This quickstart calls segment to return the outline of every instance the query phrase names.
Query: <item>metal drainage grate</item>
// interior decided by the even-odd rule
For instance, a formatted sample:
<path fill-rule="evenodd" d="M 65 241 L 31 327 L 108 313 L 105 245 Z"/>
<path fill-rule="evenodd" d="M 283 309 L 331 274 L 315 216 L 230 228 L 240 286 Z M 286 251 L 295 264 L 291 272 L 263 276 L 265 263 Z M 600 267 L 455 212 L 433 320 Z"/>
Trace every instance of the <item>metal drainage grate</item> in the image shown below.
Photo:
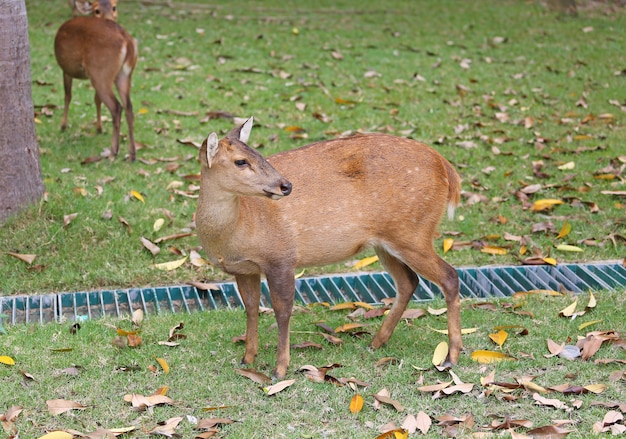
<path fill-rule="evenodd" d="M 92 319 L 106 316 L 119 317 L 132 314 L 135 309 L 142 308 L 146 315 L 164 312 L 191 312 L 211 309 L 244 307 L 234 282 L 217 283 L 218 290 L 200 290 L 192 286 L 181 286 L 52 294 L 27 296 L 0 296 L 0 314 L 8 315 L 10 324 Z M 513 266 L 466 268 L 458 269 L 461 296 L 465 298 L 487 298 L 511 296 L 514 292 L 541 289 L 558 290 L 562 288 L 576 293 L 591 290 L 613 290 L 626 287 L 626 267 L 619 264 L 564 264 L 555 266 Z M 383 298 L 396 296 L 392 278 L 386 273 L 359 273 L 302 278 L 296 281 L 296 302 L 307 304 L 319 302 L 339 303 L 346 301 L 362 301 L 370 303 L 380 303 Z M 439 288 L 431 282 L 422 279 L 412 298 L 418 301 L 425 301 L 442 296 Z M 267 284 L 263 281 L 261 306 L 271 307 Z"/>

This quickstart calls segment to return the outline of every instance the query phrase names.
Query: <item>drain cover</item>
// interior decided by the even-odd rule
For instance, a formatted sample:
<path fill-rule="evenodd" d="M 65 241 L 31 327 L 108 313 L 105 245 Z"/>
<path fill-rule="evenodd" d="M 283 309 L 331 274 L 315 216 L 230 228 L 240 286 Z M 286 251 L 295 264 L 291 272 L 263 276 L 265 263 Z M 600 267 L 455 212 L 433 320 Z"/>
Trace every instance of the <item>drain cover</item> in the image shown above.
<path fill-rule="evenodd" d="M 10 324 L 92 319 L 105 316 L 118 317 L 131 314 L 136 309 L 142 309 L 146 315 L 164 312 L 190 312 L 221 308 L 243 307 L 243 302 L 233 282 L 218 283 L 215 290 L 200 290 L 192 286 L 180 286 L 67 293 L 26 296 L 0 296 L 0 314 L 7 314 Z M 619 264 L 563 264 L 555 266 L 507 266 L 458 269 L 461 296 L 465 298 L 492 298 L 511 296 L 514 292 L 538 289 L 559 290 L 563 288 L 577 293 L 590 290 L 613 290 L 626 287 L 626 268 Z M 382 299 L 396 296 L 392 278 L 386 273 L 359 273 L 301 278 L 296 281 L 296 302 L 307 304 L 319 302 L 334 304 L 346 301 L 361 301 L 369 303 L 380 303 Z M 420 302 L 442 296 L 439 288 L 431 282 L 422 280 L 412 297 Z M 261 306 L 270 307 L 269 291 L 265 281 L 262 285 Z"/>

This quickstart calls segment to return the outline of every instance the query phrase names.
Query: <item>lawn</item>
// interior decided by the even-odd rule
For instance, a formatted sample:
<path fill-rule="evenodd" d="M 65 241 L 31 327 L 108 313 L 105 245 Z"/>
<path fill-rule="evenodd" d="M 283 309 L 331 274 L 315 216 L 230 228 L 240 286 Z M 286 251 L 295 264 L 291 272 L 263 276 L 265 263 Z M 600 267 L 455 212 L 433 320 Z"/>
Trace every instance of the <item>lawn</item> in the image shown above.
<path fill-rule="evenodd" d="M 33 92 L 46 194 L 44 201 L 0 228 L 1 294 L 14 294 L 157 285 L 224 278 L 220 271 L 187 262 L 174 271 L 155 270 L 155 264 L 179 260 L 199 249 L 194 221 L 199 169 L 196 146 L 212 131 L 223 134 L 234 125 L 233 117 L 256 117 L 250 143 L 265 155 L 357 131 L 376 131 L 408 136 L 433 145 L 456 166 L 463 179 L 464 198 L 454 221 L 444 221 L 435 246 L 452 245 L 444 257 L 455 266 L 514 264 L 551 258 L 550 262 L 614 260 L 624 257 L 624 147 L 624 10 L 597 3 L 573 17 L 527 2 L 391 2 L 383 8 L 376 2 L 320 2 L 308 7 L 300 3 L 259 2 L 228 4 L 179 3 L 172 9 L 164 2 L 121 2 L 119 21 L 139 40 L 140 58 L 134 75 L 132 95 L 136 116 L 136 138 L 141 147 L 136 164 L 123 160 L 128 144 L 123 140 L 117 160 L 100 159 L 110 145 L 110 120 L 101 136 L 95 133 L 93 94 L 87 81 L 76 81 L 68 130 L 60 132 L 63 97 L 61 72 L 54 59 L 52 40 L 57 28 L 70 14 L 61 4 L 46 10 L 27 0 L 30 28 Z M 8 252 L 37 256 L 30 265 L 10 256 Z M 143 246 L 142 236 L 161 248 L 156 257 Z M 545 199 L 561 202 L 555 206 L 535 203 Z M 349 268 L 339 265 L 324 270 L 343 271 Z"/>
<path fill-rule="evenodd" d="M 399 428 L 412 417 L 430 420 L 427 437 L 471 437 L 475 434 L 525 434 L 542 427 L 569 433 L 568 438 L 591 437 L 595 424 L 626 409 L 626 362 L 623 312 L 626 295 L 622 292 L 581 293 L 574 311 L 580 314 L 594 299 L 597 305 L 576 318 L 558 316 L 572 306 L 576 298 L 569 295 L 553 296 L 534 294 L 501 300 L 465 301 L 462 306 L 465 351 L 453 373 L 436 371 L 431 362 L 436 346 L 448 337 L 436 331 L 446 328 L 446 315 L 438 315 L 444 301 L 414 304 L 410 308 L 423 316 L 403 320 L 386 346 L 375 351 L 366 348 L 383 317 L 348 317 L 354 310 L 333 310 L 320 306 L 296 308 L 292 321 L 292 363 L 285 380 L 295 380 L 292 385 L 270 396 L 263 389 L 280 383 L 254 381 L 237 373 L 244 347 L 240 342 L 246 324 L 243 310 L 222 310 L 205 313 L 150 315 L 138 324 L 125 320 L 97 319 L 77 324 L 16 325 L 0 338 L 0 383 L 2 390 L 0 417 L 13 406 L 23 409 L 8 426 L 20 432 L 20 437 L 36 438 L 51 430 L 75 430 L 87 435 L 101 429 L 134 428 L 126 437 L 146 437 L 164 421 L 183 417 L 174 430 L 162 430 L 189 438 L 202 433 L 198 425 L 211 425 L 216 418 L 222 419 L 216 437 L 247 438 L 375 438 L 388 428 Z M 260 321 L 260 353 L 254 366 L 259 373 L 270 375 L 275 361 L 276 331 L 272 314 L 264 311 Z M 597 352 L 583 348 L 590 355 L 587 360 L 565 358 L 584 338 L 606 337 Z M 471 359 L 480 349 L 513 357 L 498 363 L 482 364 Z M 337 332 L 332 343 L 325 339 L 320 322 L 334 330 L 355 322 L 364 325 L 347 332 Z M 147 408 L 138 404 L 161 389 L 170 400 Z M 363 398 L 363 409 L 353 414 L 349 405 L 356 394 Z M 332 365 L 325 378 L 314 369 L 310 379 L 301 369 L 322 368 Z M 566 349 L 562 355 L 551 355 L 549 340 Z M 377 405 L 375 395 L 385 389 L 390 393 L 385 403 Z M 623 420 L 606 424 L 608 430 L 623 428 Z M 15 360 L 15 365 L 1 365 L 3 354 Z M 444 383 L 445 390 L 428 390 L 428 386 Z M 59 406 L 73 410 L 53 415 Z M 419 429 L 408 437 L 421 437 Z"/>

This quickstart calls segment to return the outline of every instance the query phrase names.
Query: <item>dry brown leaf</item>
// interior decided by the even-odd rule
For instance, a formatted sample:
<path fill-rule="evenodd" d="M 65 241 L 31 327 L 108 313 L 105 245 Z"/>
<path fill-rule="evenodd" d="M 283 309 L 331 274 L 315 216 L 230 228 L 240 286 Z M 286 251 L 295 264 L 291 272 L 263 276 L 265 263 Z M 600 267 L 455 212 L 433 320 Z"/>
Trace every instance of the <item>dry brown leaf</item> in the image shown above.
<path fill-rule="evenodd" d="M 546 398 L 542 396 L 538 393 L 533 393 L 533 398 L 536 402 L 536 404 L 541 405 L 553 407 L 559 409 L 567 409 L 567 405 L 561 401 L 557 399 L 552 399 Z"/>
<path fill-rule="evenodd" d="M 23 254 L 11 252 L 7 252 L 7 254 L 20 260 L 24 262 L 29 265 L 33 263 L 37 256 L 36 254 Z"/>
<path fill-rule="evenodd" d="M 75 409 L 83 410 L 87 407 L 79 403 L 72 401 L 61 399 L 50 400 L 46 401 L 47 406 L 49 412 L 53 415 L 57 415 Z"/>
<path fill-rule="evenodd" d="M 132 407 L 137 411 L 142 411 L 148 408 L 156 405 L 165 404 L 173 404 L 174 402 L 172 399 L 164 395 L 159 394 L 155 394 L 148 396 L 148 397 L 136 394 L 128 394 L 124 396 L 124 401 L 131 403 Z"/>
<path fill-rule="evenodd" d="M 397 401 L 392 399 L 388 396 L 384 395 L 379 393 L 380 394 L 375 394 L 374 397 L 377 401 L 381 403 L 390 405 L 394 407 L 398 412 L 400 412 L 404 411 L 404 408 L 402 404 Z"/>
<path fill-rule="evenodd" d="M 173 437 L 176 435 L 175 430 L 180 422 L 183 420 L 183 417 L 175 417 L 169 419 L 163 423 L 161 423 L 151 430 L 148 431 L 148 433 L 153 434 L 158 434 L 163 435 L 167 437 Z"/>
<path fill-rule="evenodd" d="M 248 378 L 257 383 L 262 385 L 272 382 L 271 378 L 264 374 L 253 369 L 236 368 L 234 371 L 241 375 Z"/>
<path fill-rule="evenodd" d="M 205 418 L 199 420 L 196 426 L 196 429 L 211 429 L 224 424 L 231 424 L 236 421 L 226 418 Z"/>

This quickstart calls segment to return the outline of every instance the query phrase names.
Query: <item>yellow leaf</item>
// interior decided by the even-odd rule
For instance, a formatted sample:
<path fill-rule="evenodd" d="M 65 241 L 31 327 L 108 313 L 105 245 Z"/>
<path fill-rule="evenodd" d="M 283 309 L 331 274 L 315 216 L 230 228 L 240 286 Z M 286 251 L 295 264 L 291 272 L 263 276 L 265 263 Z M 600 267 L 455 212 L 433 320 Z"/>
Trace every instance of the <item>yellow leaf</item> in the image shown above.
<path fill-rule="evenodd" d="M 186 256 L 183 258 L 178 260 L 166 262 L 165 263 L 153 264 L 156 269 L 167 271 L 171 271 L 176 269 L 183 265 L 187 258 Z"/>
<path fill-rule="evenodd" d="M 567 221 L 566 220 L 557 236 L 557 240 L 566 236 L 571 232 L 572 228 L 571 224 Z"/>
<path fill-rule="evenodd" d="M 162 358 L 156 358 L 156 360 L 162 368 L 166 375 L 167 374 L 168 374 L 170 369 L 168 364 L 166 360 Z"/>
<path fill-rule="evenodd" d="M 495 246 L 490 246 L 486 245 L 482 247 L 480 251 L 484 253 L 495 255 L 506 255 L 508 251 L 504 248 Z"/>
<path fill-rule="evenodd" d="M 338 333 L 343 332 L 348 332 L 355 329 L 361 328 L 366 326 L 366 325 L 359 323 L 347 323 L 336 328 L 334 331 Z"/>
<path fill-rule="evenodd" d="M 569 317 L 573 315 L 577 305 L 577 298 L 573 303 L 559 312 L 559 315 L 565 317 Z"/>
<path fill-rule="evenodd" d="M 38 438 L 41 439 L 72 439 L 73 435 L 63 431 L 55 431 L 46 434 Z"/>
<path fill-rule="evenodd" d="M 472 360 L 476 361 L 482 364 L 486 364 L 499 361 L 506 360 L 514 360 L 515 358 L 501 352 L 497 352 L 484 350 L 477 350 L 472 352 L 471 356 Z"/>
<path fill-rule="evenodd" d="M 464 335 L 470 334 L 475 332 L 479 329 L 476 327 L 472 328 L 462 328 L 461 330 L 461 334 Z M 446 329 L 439 329 L 429 328 L 432 330 L 439 333 L 446 335 L 448 335 L 448 330 Z"/>
<path fill-rule="evenodd" d="M 560 251 L 575 252 L 583 252 L 583 249 L 579 247 L 571 245 L 565 244 L 560 244 L 555 246 L 556 249 Z"/>
<path fill-rule="evenodd" d="M 15 365 L 15 363 L 14 359 L 8 356 L 0 356 L 0 363 L 2 363 L 8 365 Z"/>
<path fill-rule="evenodd" d="M 353 267 L 355 270 L 361 269 L 376 262 L 379 260 L 378 256 L 371 256 L 373 257 L 369 257 L 362 259 L 356 263 Z"/>
<path fill-rule="evenodd" d="M 443 341 L 438 344 L 433 354 L 432 361 L 432 365 L 438 366 L 443 363 L 446 359 L 448 354 L 449 348 L 447 342 Z"/>
<path fill-rule="evenodd" d="M 583 386 L 584 388 L 593 393 L 597 394 L 601 393 L 606 390 L 607 386 L 604 384 L 590 384 L 592 385 L 587 385 Z"/>
<path fill-rule="evenodd" d="M 595 308 L 596 304 L 596 300 L 595 297 L 591 291 L 590 292 L 590 296 L 589 301 L 586 307 L 586 309 L 590 309 Z"/>
<path fill-rule="evenodd" d="M 550 265 L 555 266 L 557 265 L 557 261 L 553 258 L 549 257 L 545 257 L 544 259 L 543 257 L 544 262 L 545 262 Z"/>
<path fill-rule="evenodd" d="M 447 312 L 447 308 L 446 307 L 438 309 L 434 309 L 429 306 L 428 306 L 427 310 L 429 314 L 434 315 L 436 316 L 441 315 Z"/>
<path fill-rule="evenodd" d="M 166 221 L 162 218 L 158 218 L 154 223 L 153 225 L 153 229 L 156 233 L 157 232 L 161 229 L 165 222 Z"/>
<path fill-rule="evenodd" d="M 131 190 L 130 193 L 130 195 L 143 203 L 145 203 L 145 201 L 143 197 L 139 192 L 135 190 Z"/>
<path fill-rule="evenodd" d="M 295 279 L 298 279 L 302 277 L 305 273 L 306 269 L 303 269 L 302 271 L 296 274 L 295 275 Z"/>
<path fill-rule="evenodd" d="M 502 347 L 502 346 L 508 337 L 508 333 L 507 332 L 503 330 L 499 330 L 497 333 L 493 334 L 489 334 L 489 338 L 495 343 L 499 346 Z"/>
<path fill-rule="evenodd" d="M 598 320 L 595 320 L 584 323 L 580 325 L 579 324 L 578 330 L 581 330 L 587 327 L 603 321 L 602 319 Z"/>
<path fill-rule="evenodd" d="M 145 114 L 146 114 L 150 111 L 147 108 L 143 107 L 141 107 L 140 109 L 139 107 L 138 114 L 142 115 Z"/>
<path fill-rule="evenodd" d="M 359 394 L 355 394 L 352 398 L 350 404 L 350 409 L 351 413 L 355 414 L 360 412 L 362 410 L 364 403 L 363 397 Z"/>
<path fill-rule="evenodd" d="M 549 209 L 555 206 L 556 205 L 564 204 L 565 203 L 561 200 L 557 199 L 541 199 L 534 202 L 530 209 L 533 211 L 541 211 Z"/>
<path fill-rule="evenodd" d="M 450 238 L 447 238 L 443 240 L 443 250 L 444 254 L 446 253 L 453 247 L 454 243 L 454 239 Z"/>
<path fill-rule="evenodd" d="M 575 162 L 571 161 L 557 167 L 560 170 L 573 170 L 575 167 Z"/>

